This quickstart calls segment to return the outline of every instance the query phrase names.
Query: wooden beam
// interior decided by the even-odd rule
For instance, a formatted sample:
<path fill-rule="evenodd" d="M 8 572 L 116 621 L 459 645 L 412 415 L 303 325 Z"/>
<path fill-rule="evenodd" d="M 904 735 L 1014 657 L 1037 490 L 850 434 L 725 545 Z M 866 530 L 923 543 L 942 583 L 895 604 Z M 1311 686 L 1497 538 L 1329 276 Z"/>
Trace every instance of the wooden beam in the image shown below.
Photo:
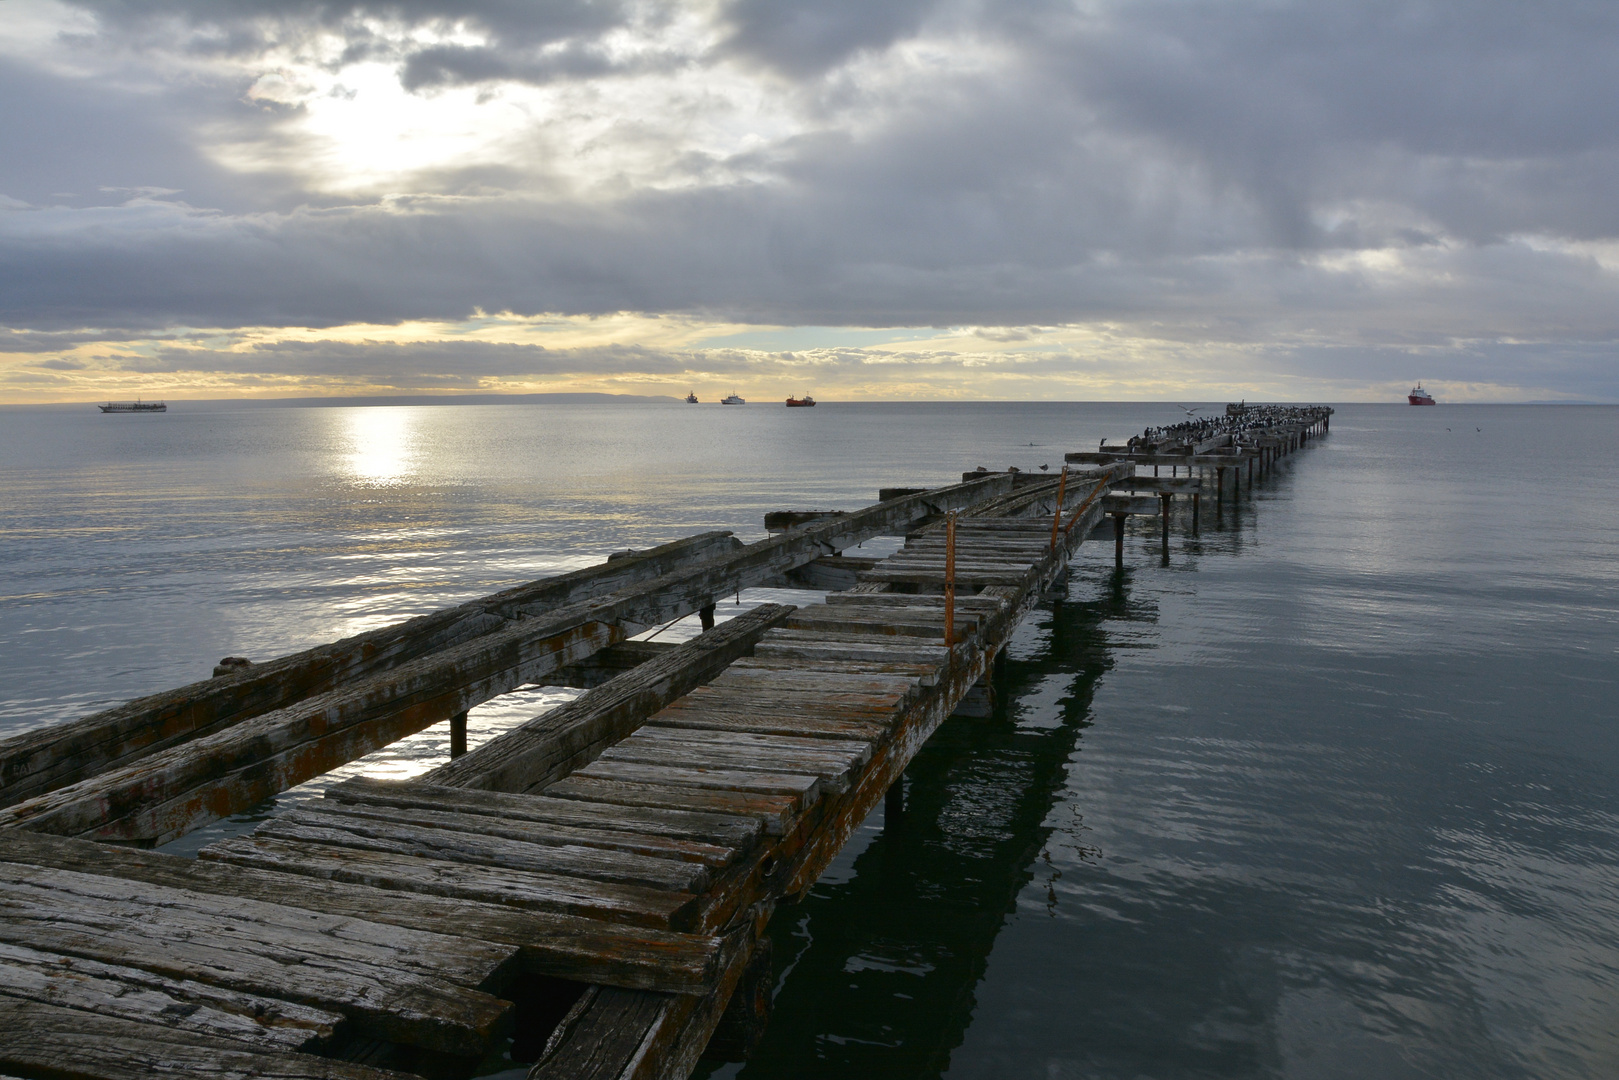
<path fill-rule="evenodd" d="M 608 593 L 741 547 L 729 532 L 707 532 L 644 551 L 617 556 L 593 567 L 529 583 L 419 617 L 240 670 L 237 674 L 211 679 L 139 699 L 74 722 L 39 729 L 0 741 L 0 806 L 14 804 L 218 730 L 227 725 L 285 707 L 348 682 L 393 669 L 427 653 L 459 644 L 504 626 L 508 621 Z"/>
<path fill-rule="evenodd" d="M 615 626 L 563 617 L 564 631 L 544 617 L 511 623 L 503 629 L 366 680 L 252 719 L 1 811 L 0 826 L 105 840 L 167 842 L 211 821 L 239 811 L 270 796 L 574 662 L 623 637 Z"/>

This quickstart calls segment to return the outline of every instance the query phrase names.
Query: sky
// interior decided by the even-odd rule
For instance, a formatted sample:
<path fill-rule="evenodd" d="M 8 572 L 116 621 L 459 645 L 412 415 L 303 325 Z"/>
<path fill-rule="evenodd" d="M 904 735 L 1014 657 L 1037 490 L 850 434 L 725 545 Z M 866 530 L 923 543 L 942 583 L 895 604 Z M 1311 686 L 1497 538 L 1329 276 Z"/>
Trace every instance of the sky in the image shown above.
<path fill-rule="evenodd" d="M 406 0 L 0 0 L 0 402 L 587 391 L 774 399 L 809 391 L 822 399 L 1209 400 L 1399 400 L 1418 378 L 1443 401 L 1619 401 L 1619 5 L 1611 0 L 1439 3 L 1362 0 Z"/>

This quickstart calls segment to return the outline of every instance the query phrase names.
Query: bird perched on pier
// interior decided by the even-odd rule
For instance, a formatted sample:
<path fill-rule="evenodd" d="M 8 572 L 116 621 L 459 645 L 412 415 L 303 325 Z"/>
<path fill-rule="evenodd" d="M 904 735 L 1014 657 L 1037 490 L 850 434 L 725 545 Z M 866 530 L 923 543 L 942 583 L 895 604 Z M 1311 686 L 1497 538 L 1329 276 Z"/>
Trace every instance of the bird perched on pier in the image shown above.
<path fill-rule="evenodd" d="M 1042 463 L 1039 467 L 1042 472 L 1049 471 L 1049 463 Z"/>

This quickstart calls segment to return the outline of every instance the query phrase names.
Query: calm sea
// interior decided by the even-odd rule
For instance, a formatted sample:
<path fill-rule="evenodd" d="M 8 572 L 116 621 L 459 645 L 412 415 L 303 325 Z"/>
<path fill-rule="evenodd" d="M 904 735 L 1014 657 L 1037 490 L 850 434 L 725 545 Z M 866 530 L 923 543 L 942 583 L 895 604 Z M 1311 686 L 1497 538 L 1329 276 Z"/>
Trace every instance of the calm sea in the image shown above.
<path fill-rule="evenodd" d="M 908 814 L 891 825 L 876 811 L 805 903 L 776 914 L 777 1015 L 754 1061 L 704 1071 L 754 1080 L 782 1077 L 1595 1077 L 1619 1075 L 1619 408 L 1343 406 L 1321 439 L 1218 518 L 1206 505 L 1199 536 L 1177 521 L 1166 567 L 1148 530 L 1130 536 L 1125 573 L 1113 573 L 1111 545 L 1086 545 L 1066 602 L 1037 612 L 1016 635 L 994 719 L 949 721 L 907 771 Z M 863 506 L 880 486 L 944 483 L 971 467 L 1060 465 L 1062 453 L 1181 416 L 1172 405 L 822 405 L 813 410 L 643 404 L 251 409 L 178 404 L 165 416 L 102 416 L 89 407 L 0 410 L 0 735 L 28 729 L 202 677 L 227 653 L 262 659 L 706 528 L 758 539 L 765 510 Z M 432 730 L 351 769 L 408 776 L 443 760 L 445 735 Z M 474 712 L 475 741 L 572 694 L 556 689 L 513 696 Z M 740 599 L 815 602 L 815 594 L 753 591 Z"/>

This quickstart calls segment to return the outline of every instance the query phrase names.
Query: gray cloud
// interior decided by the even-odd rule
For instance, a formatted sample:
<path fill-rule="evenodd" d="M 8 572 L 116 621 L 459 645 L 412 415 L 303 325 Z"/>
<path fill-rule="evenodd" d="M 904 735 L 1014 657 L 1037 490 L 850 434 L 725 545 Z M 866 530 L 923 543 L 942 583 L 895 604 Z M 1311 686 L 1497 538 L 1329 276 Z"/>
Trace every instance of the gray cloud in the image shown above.
<path fill-rule="evenodd" d="M 1433 5 L 1406 0 L 1322 0 L 1310 3 L 1120 3 L 736 0 L 717 9 L 713 51 L 624 59 L 604 43 L 649 11 L 627 3 L 353 3 L 134 1 L 85 5 L 100 23 L 99 48 L 168 60 L 174 50 L 249 58 L 318 30 L 340 35 L 347 50 L 335 65 L 382 57 L 409 90 L 519 82 L 587 88 L 598 80 L 663 69 L 769 70 L 760 86 L 803 122 L 730 155 L 693 144 L 657 189 L 629 184 L 573 194 L 545 154 L 422 174 L 402 199 L 337 202 L 284 171 L 229 172 L 204 151 L 204 127 L 274 138 L 287 119 L 244 102 L 241 82 L 178 81 L 133 97 L 13 61 L 0 66 L 0 93 L 29 107 L 0 111 L 0 193 L 32 208 L 0 210 L 0 323 L 37 332 L 296 325 L 462 318 L 473 312 L 679 312 L 777 324 L 1009 326 L 1099 321 L 1168 341 L 1270 344 L 1327 340 L 1311 363 L 1355 365 L 1413 348 L 1450 349 L 1460 365 L 1512 367 L 1570 385 L 1600 383 L 1619 331 L 1613 270 L 1593 247 L 1619 242 L 1619 131 L 1609 113 L 1619 94 L 1619 8 L 1595 3 Z M 414 45 L 377 35 L 374 19 L 427 28 L 464 21 L 484 43 Z M 924 40 L 935 55 L 971 60 L 913 67 L 888 49 Z M 130 199 L 101 187 L 178 189 L 179 195 Z M 481 355 L 490 369 L 553 358 Z M 618 129 L 657 128 L 652 119 L 617 115 Z M 637 134 L 682 147 L 680 131 Z"/>

